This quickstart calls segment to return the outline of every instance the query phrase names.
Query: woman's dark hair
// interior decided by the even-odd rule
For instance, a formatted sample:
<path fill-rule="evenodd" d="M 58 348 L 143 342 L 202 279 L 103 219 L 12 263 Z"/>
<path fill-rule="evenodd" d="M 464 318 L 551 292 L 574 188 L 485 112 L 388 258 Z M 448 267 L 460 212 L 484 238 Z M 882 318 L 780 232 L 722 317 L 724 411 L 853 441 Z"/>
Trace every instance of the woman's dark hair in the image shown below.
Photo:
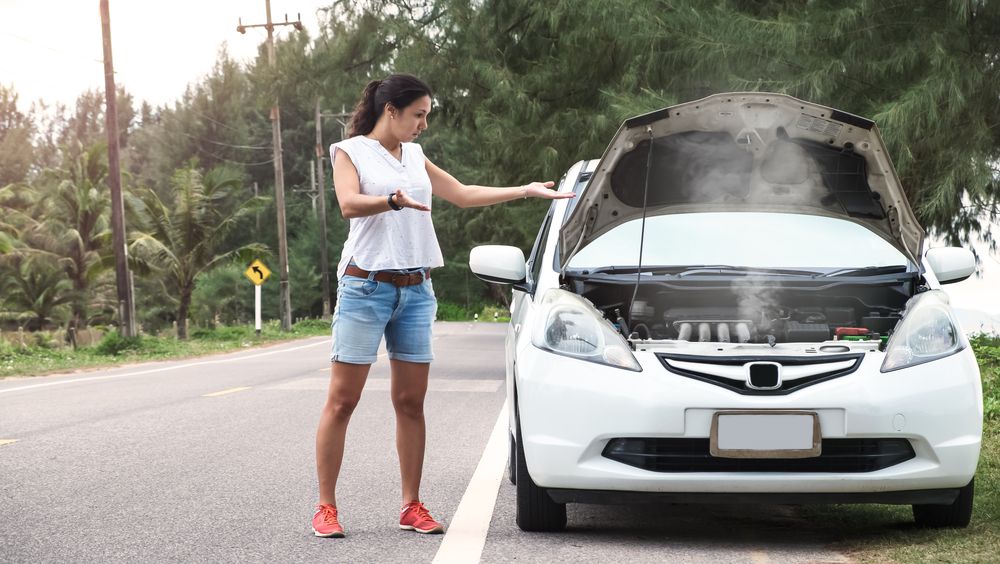
<path fill-rule="evenodd" d="M 422 81 L 416 77 L 408 74 L 393 74 L 382 80 L 374 80 L 368 83 L 363 92 L 361 98 L 357 104 L 348 127 L 348 137 L 367 134 L 372 131 L 377 121 L 384 111 L 386 103 L 390 103 L 394 107 L 401 110 L 407 107 L 414 101 L 425 96 L 432 96 L 430 88 Z"/>

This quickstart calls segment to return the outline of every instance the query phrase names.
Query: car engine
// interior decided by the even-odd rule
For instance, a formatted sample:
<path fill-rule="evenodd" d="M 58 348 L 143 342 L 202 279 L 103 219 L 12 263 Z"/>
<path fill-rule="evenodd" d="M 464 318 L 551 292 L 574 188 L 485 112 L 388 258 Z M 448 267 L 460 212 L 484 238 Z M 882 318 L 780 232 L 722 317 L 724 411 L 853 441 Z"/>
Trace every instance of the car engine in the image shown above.
<path fill-rule="evenodd" d="M 828 287 L 737 286 L 729 287 L 694 285 L 687 287 L 665 284 L 648 283 L 641 286 L 634 301 L 629 302 L 633 288 L 622 284 L 595 284 L 589 279 L 578 292 L 591 301 L 621 333 L 631 340 L 679 340 L 693 342 L 738 343 L 809 343 L 833 340 L 877 340 L 885 342 L 899 320 L 906 300 L 912 295 L 914 284 L 908 282 L 878 286 L 839 284 Z"/>

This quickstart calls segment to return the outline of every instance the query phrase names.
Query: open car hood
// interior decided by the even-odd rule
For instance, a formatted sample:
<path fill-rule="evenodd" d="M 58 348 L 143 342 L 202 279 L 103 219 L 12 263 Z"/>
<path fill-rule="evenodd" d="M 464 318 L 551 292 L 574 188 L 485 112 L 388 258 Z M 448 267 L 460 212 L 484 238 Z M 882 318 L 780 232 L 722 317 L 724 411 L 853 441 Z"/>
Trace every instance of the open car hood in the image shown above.
<path fill-rule="evenodd" d="M 610 142 L 587 186 L 560 232 L 560 268 L 564 267 L 578 251 L 615 226 L 641 217 L 645 198 L 647 217 L 673 213 L 746 211 L 796 213 L 841 218 L 861 224 L 891 243 L 918 267 L 924 233 L 910 207 L 874 121 L 779 94 L 761 93 L 725 93 L 664 109 L 626 120 Z M 796 236 L 792 233 L 775 233 L 774 237 Z M 647 241 L 647 245 L 675 243 Z"/>

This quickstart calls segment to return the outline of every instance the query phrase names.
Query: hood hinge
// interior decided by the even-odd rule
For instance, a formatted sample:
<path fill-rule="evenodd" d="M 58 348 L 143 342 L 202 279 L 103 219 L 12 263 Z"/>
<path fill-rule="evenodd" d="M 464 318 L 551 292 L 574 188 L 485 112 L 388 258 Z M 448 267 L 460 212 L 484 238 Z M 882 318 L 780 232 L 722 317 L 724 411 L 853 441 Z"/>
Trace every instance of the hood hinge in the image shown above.
<path fill-rule="evenodd" d="M 888 206 L 886 213 L 889 221 L 889 225 L 891 233 L 895 238 L 901 239 L 901 230 L 899 220 L 899 210 L 894 206 Z"/>

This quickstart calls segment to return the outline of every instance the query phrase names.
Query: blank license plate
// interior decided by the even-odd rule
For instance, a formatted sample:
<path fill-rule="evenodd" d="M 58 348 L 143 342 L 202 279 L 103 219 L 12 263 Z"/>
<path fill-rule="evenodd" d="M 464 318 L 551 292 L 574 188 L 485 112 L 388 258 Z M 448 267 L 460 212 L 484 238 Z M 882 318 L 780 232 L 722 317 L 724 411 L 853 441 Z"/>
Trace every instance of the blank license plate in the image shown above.
<path fill-rule="evenodd" d="M 731 458 L 802 458 L 819 456 L 821 452 L 821 433 L 817 414 L 810 412 L 779 411 L 759 412 L 718 412 L 713 415 L 710 442 L 710 452 L 712 456 Z"/>

